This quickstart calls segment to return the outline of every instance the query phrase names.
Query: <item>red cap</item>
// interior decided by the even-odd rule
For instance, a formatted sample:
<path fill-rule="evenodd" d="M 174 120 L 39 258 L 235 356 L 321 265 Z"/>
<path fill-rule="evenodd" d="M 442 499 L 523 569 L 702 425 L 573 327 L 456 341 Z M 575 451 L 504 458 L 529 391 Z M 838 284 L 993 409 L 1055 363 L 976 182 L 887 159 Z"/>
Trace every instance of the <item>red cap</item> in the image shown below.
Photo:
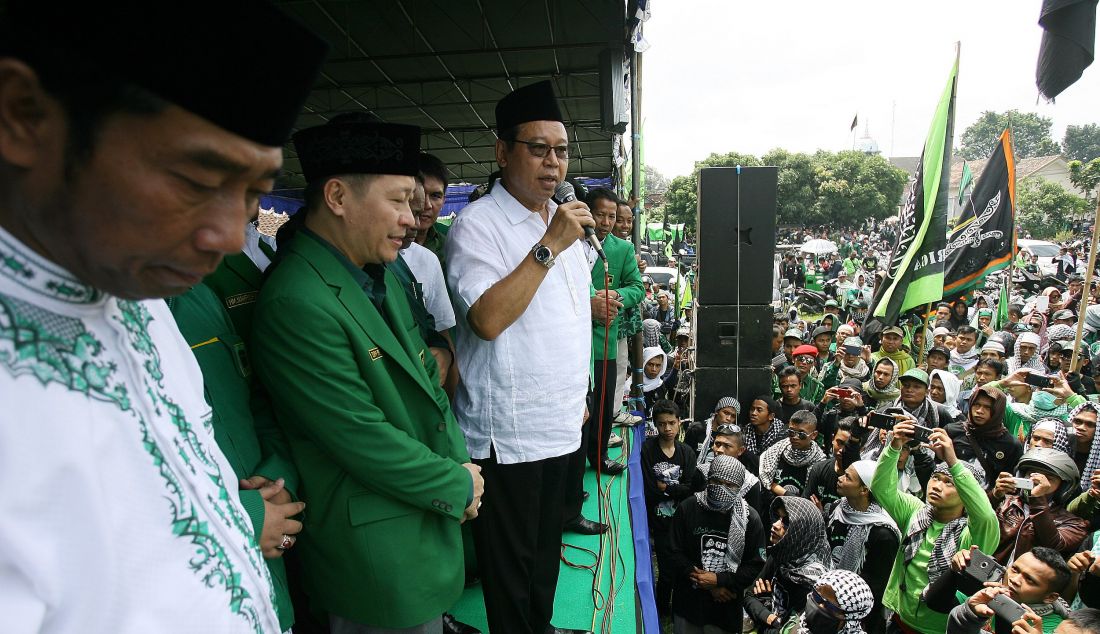
<path fill-rule="evenodd" d="M 818 350 L 815 346 L 807 344 L 796 347 L 793 352 L 793 356 L 807 355 L 811 355 L 816 358 L 819 354 Z"/>

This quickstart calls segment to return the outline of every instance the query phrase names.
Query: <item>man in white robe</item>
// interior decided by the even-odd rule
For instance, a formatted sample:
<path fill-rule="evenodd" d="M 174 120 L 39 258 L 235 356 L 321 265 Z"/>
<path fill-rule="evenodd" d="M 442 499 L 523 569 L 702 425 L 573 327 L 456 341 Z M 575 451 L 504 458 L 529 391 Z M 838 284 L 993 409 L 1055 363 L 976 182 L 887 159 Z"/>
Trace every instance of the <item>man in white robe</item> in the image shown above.
<path fill-rule="evenodd" d="M 281 165 L 281 149 L 324 55 L 325 45 L 288 17 L 260 1 L 164 3 L 75 3 L 58 12 L 56 5 L 11 0 L 0 22 L 0 492 L 0 611 L 4 632 L 219 633 L 278 633 L 271 582 L 256 533 L 238 498 L 239 481 L 215 442 L 199 369 L 164 302 L 151 299 L 180 294 L 212 272 L 223 255 L 241 250 L 244 226 Z M 301 523 L 273 513 L 268 519 L 279 529 L 278 545 L 288 549 Z M 257 32 L 281 42 L 279 47 L 256 47 L 249 40 Z M 278 481 L 262 488 L 265 500 L 279 494 Z"/>

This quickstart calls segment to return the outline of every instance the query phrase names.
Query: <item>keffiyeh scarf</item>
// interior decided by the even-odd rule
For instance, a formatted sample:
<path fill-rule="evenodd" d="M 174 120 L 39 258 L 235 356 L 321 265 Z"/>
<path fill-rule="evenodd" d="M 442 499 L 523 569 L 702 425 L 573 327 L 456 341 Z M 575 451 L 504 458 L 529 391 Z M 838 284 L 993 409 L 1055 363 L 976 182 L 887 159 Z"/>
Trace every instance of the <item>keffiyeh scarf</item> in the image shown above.
<path fill-rule="evenodd" d="M 847 378 L 852 378 L 861 380 L 868 375 L 869 368 L 863 359 L 859 358 L 855 366 L 851 367 L 846 366 L 843 362 L 838 362 L 838 373 L 840 376 L 840 380 Z"/>
<path fill-rule="evenodd" d="M 1093 471 L 1100 468 L 1100 443 L 1096 442 L 1096 438 L 1094 437 L 1090 450 L 1089 456 L 1085 467 L 1082 471 L 1081 486 L 1082 491 L 1087 491 L 1091 484 L 1090 482 Z M 1074 408 L 1071 412 L 1069 418 L 1071 421 L 1086 409 L 1096 412 L 1100 415 L 1100 407 L 1096 402 L 1088 401 Z"/>
<path fill-rule="evenodd" d="M 730 456 L 717 455 L 708 467 L 708 479 L 715 478 L 729 482 L 739 489 L 735 492 L 724 485 L 708 484 L 705 490 L 695 494 L 699 505 L 707 510 L 730 514 L 730 526 L 728 532 L 725 557 L 716 563 L 703 562 L 708 572 L 737 572 L 744 551 L 748 517 L 748 505 L 744 499 L 746 470 L 740 461 Z"/>
<path fill-rule="evenodd" d="M 643 331 L 643 348 L 660 347 L 661 327 L 660 322 L 654 319 L 646 319 L 642 321 Z"/>
<path fill-rule="evenodd" d="M 968 526 L 968 516 L 963 515 L 947 524 L 935 542 L 927 564 L 929 586 L 950 569 L 950 560 L 959 549 L 963 532 Z M 909 565 L 917 553 L 933 520 L 932 506 L 926 504 L 912 516 L 906 535 L 902 542 L 905 565 Z M 945 463 L 939 463 L 933 474 L 951 474 Z M 960 461 L 973 475 L 978 469 L 973 465 Z M 975 474 L 975 480 L 981 481 Z"/>
<path fill-rule="evenodd" d="M 884 526 L 893 531 L 900 541 L 900 531 L 894 521 L 878 504 L 872 503 L 865 512 L 853 507 L 845 498 L 835 505 L 829 523 L 838 522 L 849 526 L 847 537 L 844 543 L 832 549 L 832 569 L 837 570 L 845 570 L 857 573 L 861 572 L 866 555 L 866 541 L 873 526 Z"/>
<path fill-rule="evenodd" d="M 816 443 L 812 443 L 808 449 L 797 449 L 793 447 L 789 438 L 784 438 L 765 451 L 760 458 L 759 474 L 764 487 L 769 488 L 775 481 L 775 473 L 781 455 L 788 464 L 795 467 L 807 466 L 826 458 L 821 448 Z"/>
<path fill-rule="evenodd" d="M 843 610 L 845 617 L 843 626 L 838 630 L 838 634 L 860 634 L 864 632 L 861 621 L 869 615 L 874 605 L 875 597 L 868 584 L 858 575 L 847 570 L 831 570 L 821 575 L 814 586 L 816 590 L 826 585 L 832 589 L 835 596 L 837 606 Z M 811 634 L 804 613 L 800 618 L 798 630 L 798 634 Z"/>
<path fill-rule="evenodd" d="M 786 437 L 786 427 L 780 420 L 773 420 L 770 427 L 761 439 L 757 439 L 757 432 L 755 427 L 751 424 L 744 429 L 742 436 L 746 450 L 754 455 L 759 456 L 768 449 Z"/>
<path fill-rule="evenodd" d="M 815 583 L 828 569 L 829 556 L 822 513 L 809 500 L 799 497 L 777 497 L 772 501 L 771 512 L 773 518 L 777 516 L 776 510 L 780 504 L 787 512 L 787 526 L 785 535 L 777 543 L 767 547 L 767 555 L 774 558 L 778 566 L 777 573 L 799 585 L 809 586 Z"/>
<path fill-rule="evenodd" d="M 1072 457 L 1074 456 L 1074 450 L 1073 443 L 1075 440 L 1075 434 L 1072 427 L 1067 427 L 1065 423 L 1060 419 L 1047 417 L 1043 418 L 1036 422 L 1026 440 L 1026 447 L 1030 447 L 1032 437 L 1037 430 L 1051 431 L 1054 436 L 1052 448 L 1063 452 Z"/>

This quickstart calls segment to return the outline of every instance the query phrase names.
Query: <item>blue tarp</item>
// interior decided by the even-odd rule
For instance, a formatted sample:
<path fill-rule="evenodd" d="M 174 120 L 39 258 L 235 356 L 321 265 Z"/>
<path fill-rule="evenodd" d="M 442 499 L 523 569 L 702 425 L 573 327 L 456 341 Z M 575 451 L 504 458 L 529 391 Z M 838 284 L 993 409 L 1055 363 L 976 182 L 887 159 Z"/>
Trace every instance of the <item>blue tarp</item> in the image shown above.
<path fill-rule="evenodd" d="M 295 197 L 280 195 L 269 195 L 260 197 L 260 209 L 273 210 L 278 213 L 294 214 L 303 204 L 303 200 L 299 197 Z"/>
<path fill-rule="evenodd" d="M 645 424 L 637 424 L 631 430 L 633 437 L 630 444 L 631 452 L 628 462 L 629 478 L 629 501 L 631 514 L 635 556 L 635 581 L 644 634 L 660 634 L 661 630 L 655 602 L 652 556 L 649 540 L 648 518 L 645 500 L 644 483 L 640 454 L 641 447 L 645 439 Z M 640 416 L 645 412 L 631 412 Z"/>

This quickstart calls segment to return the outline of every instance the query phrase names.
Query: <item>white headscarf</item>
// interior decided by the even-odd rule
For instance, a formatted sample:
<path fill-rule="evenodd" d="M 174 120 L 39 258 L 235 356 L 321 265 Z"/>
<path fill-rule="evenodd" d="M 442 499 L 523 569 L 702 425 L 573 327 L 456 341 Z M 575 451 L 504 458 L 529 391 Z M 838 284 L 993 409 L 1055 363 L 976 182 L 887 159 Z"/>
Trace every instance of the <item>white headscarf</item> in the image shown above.
<path fill-rule="evenodd" d="M 931 372 L 931 377 L 939 377 L 945 388 L 945 401 L 943 404 L 949 411 L 953 417 L 958 416 L 960 412 L 957 407 L 958 397 L 961 390 L 961 383 L 960 379 L 950 372 L 940 369 L 936 369 Z"/>
<path fill-rule="evenodd" d="M 668 358 L 665 352 L 658 346 L 648 347 L 643 350 L 643 392 L 650 392 L 660 387 L 663 381 L 663 376 L 667 368 Z M 644 367 L 648 362 L 658 356 L 662 356 L 662 367 L 657 377 L 651 379 L 645 374 Z"/>

